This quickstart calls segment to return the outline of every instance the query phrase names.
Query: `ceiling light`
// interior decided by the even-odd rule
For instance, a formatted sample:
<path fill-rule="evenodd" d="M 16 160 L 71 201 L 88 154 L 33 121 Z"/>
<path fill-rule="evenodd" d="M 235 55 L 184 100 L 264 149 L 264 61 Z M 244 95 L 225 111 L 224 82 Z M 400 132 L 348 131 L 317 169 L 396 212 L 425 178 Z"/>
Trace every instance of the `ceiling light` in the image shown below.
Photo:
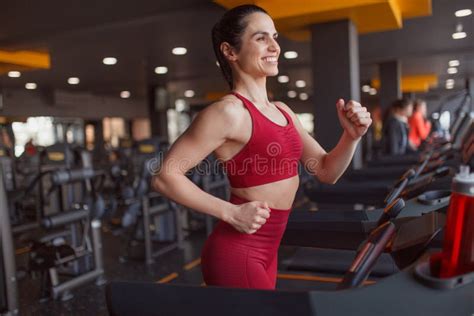
<path fill-rule="evenodd" d="M 295 83 L 296 87 L 300 88 L 304 88 L 306 86 L 306 82 L 303 80 L 297 80 Z"/>
<path fill-rule="evenodd" d="M 220 65 L 218 61 L 216 61 L 216 66 L 219 67 L 220 67 Z"/>
<path fill-rule="evenodd" d="M 294 59 L 298 57 L 298 53 L 295 51 L 287 51 L 284 53 L 284 57 L 287 59 Z"/>
<path fill-rule="evenodd" d="M 455 12 L 455 16 L 458 17 L 463 17 L 468 16 L 472 14 L 472 10 L 468 9 L 461 9 L 463 10 L 458 10 Z"/>
<path fill-rule="evenodd" d="M 175 55 L 185 55 L 187 53 L 187 49 L 183 47 L 176 47 L 172 49 L 172 53 Z"/>
<path fill-rule="evenodd" d="M 362 91 L 366 93 L 368 93 L 370 91 L 371 87 L 368 85 L 363 85 L 362 87 Z"/>
<path fill-rule="evenodd" d="M 466 37 L 468 35 L 464 32 L 463 31 L 463 27 L 461 23 L 460 23 L 456 25 L 456 32 L 452 34 L 452 38 L 455 39 L 462 39 Z"/>
<path fill-rule="evenodd" d="M 446 80 L 446 88 L 450 87 L 449 86 L 453 87 L 455 82 L 454 79 L 450 79 L 452 78 Z"/>
<path fill-rule="evenodd" d="M 458 67 L 460 64 L 459 60 L 450 60 L 448 63 L 449 67 Z"/>
<path fill-rule="evenodd" d="M 279 76 L 278 76 L 277 80 L 279 80 L 277 81 L 281 83 L 285 83 L 289 82 L 289 77 L 285 75 L 281 75 Z"/>
<path fill-rule="evenodd" d="M 446 85 L 446 89 L 453 89 L 454 87 L 454 85 Z"/>
<path fill-rule="evenodd" d="M 457 33 L 453 33 L 452 36 L 453 39 L 462 39 L 468 36 L 467 35 L 465 32 L 455 32 Z"/>
<path fill-rule="evenodd" d="M 105 57 L 103 60 L 103 64 L 108 65 L 115 65 L 117 63 L 117 59 L 114 57 Z"/>
<path fill-rule="evenodd" d="M 190 98 L 191 98 L 195 96 L 195 92 L 192 90 L 187 90 L 184 92 L 184 96 Z"/>
<path fill-rule="evenodd" d="M 369 93 L 371 95 L 376 95 L 377 94 L 377 90 L 374 88 L 370 88 Z"/>
<path fill-rule="evenodd" d="M 129 98 L 130 98 L 131 94 L 130 91 L 121 91 L 120 93 L 120 97 L 124 99 Z"/>
<path fill-rule="evenodd" d="M 72 85 L 76 85 L 79 84 L 80 81 L 79 78 L 75 77 L 71 77 L 69 78 L 68 78 L 67 82 Z"/>
<path fill-rule="evenodd" d="M 308 99 L 308 94 L 306 93 L 300 93 L 299 96 L 300 100 L 304 101 Z"/>
<path fill-rule="evenodd" d="M 29 90 L 33 90 L 37 88 L 37 84 L 35 83 L 26 83 L 25 86 L 25 88 Z"/>
<path fill-rule="evenodd" d="M 18 71 L 9 71 L 8 73 L 8 77 L 13 78 L 17 78 L 21 76 L 21 73 Z"/>
<path fill-rule="evenodd" d="M 155 73 L 158 74 L 166 74 L 168 72 L 168 68 L 164 66 L 159 66 L 155 68 Z"/>
<path fill-rule="evenodd" d="M 289 92 L 288 90 L 287 96 L 290 98 L 295 98 L 297 95 L 296 91 L 290 90 Z"/>
<path fill-rule="evenodd" d="M 454 67 L 451 67 L 447 69 L 447 73 L 450 74 L 456 74 L 458 71 L 458 69 Z"/>

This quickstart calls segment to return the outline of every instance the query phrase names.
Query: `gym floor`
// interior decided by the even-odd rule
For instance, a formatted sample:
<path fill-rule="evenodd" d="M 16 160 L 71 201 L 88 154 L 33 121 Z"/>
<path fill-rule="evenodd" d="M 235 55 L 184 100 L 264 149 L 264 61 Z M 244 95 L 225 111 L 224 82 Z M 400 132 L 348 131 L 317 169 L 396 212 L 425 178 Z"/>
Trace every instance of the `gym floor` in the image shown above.
<path fill-rule="evenodd" d="M 200 255 L 200 250 L 205 240 L 205 233 L 194 233 L 185 241 L 183 250 L 175 250 L 157 258 L 154 264 L 148 266 L 143 261 L 130 259 L 124 262 L 120 259 L 125 253 L 123 236 L 114 236 L 108 229 L 102 233 L 103 242 L 105 273 L 107 281 L 133 281 L 156 282 L 160 281 L 177 282 L 187 284 L 202 284 L 202 279 L 200 272 L 199 265 L 188 271 L 184 270 L 185 265 L 198 259 Z M 23 315 L 108 315 L 105 299 L 105 286 L 97 286 L 93 283 L 79 288 L 73 291 L 74 298 L 64 302 L 51 300 L 42 303 L 38 301 L 40 294 L 39 280 L 33 280 L 28 276 L 19 281 L 20 307 Z M 179 276 L 174 280 L 169 280 L 175 276 L 175 272 Z"/>
<path fill-rule="evenodd" d="M 176 249 L 156 259 L 154 264 L 147 266 L 143 261 L 130 259 L 125 261 L 120 259 L 125 252 L 124 247 L 123 237 L 115 236 L 105 228 L 103 234 L 105 273 L 108 282 L 113 281 L 132 281 L 155 282 L 195 285 L 204 285 L 200 268 L 200 252 L 206 238 L 205 231 L 194 232 L 184 241 L 184 248 L 180 250 Z M 97 286 L 93 284 L 81 287 L 73 291 L 73 298 L 67 301 L 55 301 L 50 299 L 44 302 L 39 302 L 40 290 L 39 282 L 28 275 L 19 280 L 20 306 L 23 315 L 108 315 L 105 298 L 105 286 Z M 310 276 L 306 275 L 300 280 L 290 280 L 285 278 L 286 273 L 279 275 L 277 288 L 292 290 L 319 289 L 329 290 L 335 288 L 335 284 L 323 278 L 328 277 L 330 281 L 333 276 L 326 275 Z M 280 263 L 294 251 L 293 247 L 281 246 L 279 254 L 280 267 L 284 266 Z M 137 246 L 138 251 L 141 246 Z"/>

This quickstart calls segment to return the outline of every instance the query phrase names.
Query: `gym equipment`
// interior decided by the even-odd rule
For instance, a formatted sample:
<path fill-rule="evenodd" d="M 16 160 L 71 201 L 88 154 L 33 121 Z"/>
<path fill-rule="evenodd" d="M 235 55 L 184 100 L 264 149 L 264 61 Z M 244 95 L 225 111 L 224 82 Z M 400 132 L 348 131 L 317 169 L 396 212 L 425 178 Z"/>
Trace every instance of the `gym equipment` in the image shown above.
<path fill-rule="evenodd" d="M 37 240 L 33 241 L 29 255 L 29 266 L 31 270 L 40 272 L 42 281 L 41 290 L 42 300 L 50 296 L 55 299 L 67 300 L 72 298 L 71 290 L 94 280 L 98 286 L 105 283 L 102 254 L 101 227 L 101 222 L 95 219 L 91 220 L 90 210 L 86 204 L 76 203 L 70 199 L 69 208 L 61 210 L 55 214 L 42 217 L 41 227 L 49 233 Z M 89 168 L 70 170 L 59 170 L 43 173 L 43 177 L 49 175 L 51 185 L 49 194 L 57 190 L 62 191 L 64 186 L 84 182 L 93 178 L 100 174 Z M 66 281 L 60 282 L 59 274 L 64 274 L 73 277 Z"/>
<path fill-rule="evenodd" d="M 6 193 L 9 198 L 8 200 L 9 202 L 8 209 L 10 212 L 9 216 L 10 218 L 10 222 L 12 225 L 16 225 L 21 222 L 21 215 L 18 211 L 15 204 L 12 200 L 13 195 L 14 196 L 17 189 L 14 162 L 9 152 L 8 148 L 0 144 L 0 167 L 3 174 L 3 180 L 5 188 Z"/>
<path fill-rule="evenodd" d="M 380 216 L 383 209 L 367 210 L 343 210 L 335 208 L 313 212 L 293 211 L 290 216 L 286 232 L 281 244 L 316 247 L 321 248 L 354 249 L 373 227 L 373 222 Z M 388 203 L 400 194 L 405 198 L 411 199 L 404 211 L 400 214 L 399 218 L 410 217 L 417 217 L 432 211 L 443 212 L 449 201 L 449 192 L 439 189 L 416 198 L 420 193 L 428 187 L 432 188 L 435 180 L 449 177 L 453 173 L 449 167 L 442 166 L 436 162 L 437 169 L 423 175 L 418 176 L 427 169 L 431 169 L 429 159 L 433 156 L 443 164 L 442 155 L 451 149 L 447 147 L 440 152 L 426 155 L 424 160 L 417 168 L 414 175 L 407 181 L 408 171 L 394 186 L 392 192 L 388 194 L 384 202 Z M 447 182 L 441 181 L 446 187 Z M 453 163 L 459 160 L 453 158 Z M 432 199 L 431 203 L 425 199 Z M 467 136 L 462 137 L 466 140 Z"/>
<path fill-rule="evenodd" d="M 380 275 L 392 274 L 412 263 L 428 245 L 434 243 L 444 221 L 443 213 L 449 202 L 449 191 L 431 191 L 407 201 L 406 206 L 400 213 L 392 213 L 393 201 L 403 192 L 405 196 L 411 196 L 405 189 L 410 182 L 429 184 L 436 178 L 451 174 L 450 169 L 445 167 L 439 168 L 433 172 L 416 179 L 416 175 L 423 168 L 423 164 L 416 170 L 410 169 L 395 185 L 391 192 L 385 199 L 386 209 L 362 210 L 320 210 L 315 212 L 301 211 L 292 211 L 281 245 L 292 245 L 301 247 L 289 258 L 284 261 L 287 269 L 313 271 L 340 272 L 347 269 L 348 260 L 352 258 L 353 252 L 372 230 L 385 220 L 397 218 L 394 222 L 398 228 L 408 221 L 412 222 L 411 226 L 403 225 L 403 232 L 389 253 L 383 255 L 373 273 Z M 420 184 L 414 187 L 419 190 Z"/>
<path fill-rule="evenodd" d="M 103 186 L 105 179 L 106 175 L 104 169 L 96 170 L 94 169 L 92 156 L 90 152 L 78 146 L 74 149 L 74 153 L 78 156 L 77 159 L 79 161 L 78 165 L 85 170 L 94 170 L 95 175 L 89 178 L 85 178 L 83 182 L 84 202 L 87 204 L 93 218 L 97 219 L 101 219 L 106 215 L 104 214 L 110 210 L 110 205 L 106 205 L 106 202 L 102 194 Z M 97 178 L 101 181 L 96 181 Z"/>
<path fill-rule="evenodd" d="M 107 212 L 106 219 L 110 221 L 118 216 L 117 211 L 121 208 L 125 207 L 125 201 L 132 198 L 134 194 L 133 186 L 131 157 L 130 159 L 132 148 L 131 140 L 127 142 L 128 147 L 124 148 L 120 147 L 119 149 L 110 152 L 109 157 L 109 163 L 103 166 L 103 170 L 107 170 L 107 175 L 104 180 L 103 187 L 101 191 L 103 193 L 107 206 L 108 211 Z"/>
<path fill-rule="evenodd" d="M 110 316 L 144 315 L 187 315 L 196 311 L 205 311 L 206 315 L 214 316 L 223 315 L 233 316 L 244 315 L 315 315 L 385 315 L 389 316 L 426 314 L 433 315 L 470 315 L 473 309 L 472 302 L 474 298 L 474 286 L 473 281 L 458 288 L 442 290 L 438 288 L 427 286 L 413 275 L 418 265 L 414 265 L 373 285 L 361 288 L 341 291 L 291 291 L 279 290 L 273 291 L 190 286 L 179 285 L 125 282 L 114 282 L 107 286 L 107 303 Z M 420 259 L 420 265 L 426 262 Z"/>
<path fill-rule="evenodd" d="M 132 249 L 132 245 L 136 241 L 144 241 L 145 251 L 144 259 L 147 264 L 152 264 L 155 258 L 167 253 L 175 249 L 181 249 L 184 238 L 182 226 L 180 218 L 182 210 L 180 206 L 157 193 L 150 190 L 151 175 L 159 169 L 162 156 L 166 151 L 168 144 L 159 139 L 148 139 L 137 143 L 136 152 L 133 158 L 134 162 L 134 170 L 135 178 L 133 184 L 133 192 L 132 196 L 124 201 L 126 208 L 121 222 L 124 229 L 129 231 L 126 245 L 126 253 L 130 253 Z M 128 254 L 120 258 L 121 261 L 126 261 L 135 257 Z M 154 242 L 158 242 L 162 245 L 156 251 L 154 248 Z"/>
<path fill-rule="evenodd" d="M 182 286 L 178 285 L 125 282 L 114 282 L 108 285 L 106 291 L 108 309 L 112 316 L 139 315 L 185 315 L 197 310 L 205 310 L 207 315 L 240 315 L 244 314 L 261 315 L 365 315 L 369 314 L 374 315 L 428 314 L 433 315 L 468 315 L 473 312 L 474 288 L 474 271 L 453 278 L 439 279 L 436 275 L 436 265 L 430 266 L 427 255 L 402 271 L 371 285 L 360 288 L 363 281 L 368 277 L 375 262 L 395 234 L 395 227 L 391 221 L 387 221 L 373 231 L 361 248 L 339 286 L 339 291 L 289 291 L 279 290 L 273 291 L 210 287 Z"/>
<path fill-rule="evenodd" d="M 371 228 L 368 224 L 370 220 L 370 215 L 377 213 L 369 210 L 355 211 L 347 211 L 334 210 L 321 212 L 294 212 L 293 214 L 302 217 L 296 222 L 291 220 L 296 217 L 291 217 L 282 244 L 286 244 L 310 247 L 316 247 L 320 249 L 304 248 L 299 248 L 294 256 L 285 261 L 288 269 L 315 271 L 340 272 L 346 269 L 353 252 L 348 249 L 356 249 L 358 242 Z M 399 267 L 405 267 L 412 263 L 413 259 L 419 257 L 422 250 L 428 247 L 440 247 L 441 228 L 444 222 L 444 216 L 450 197 L 449 184 L 446 180 L 450 181 L 452 172 L 449 167 L 443 166 L 430 173 L 421 176 L 402 192 L 403 196 L 411 199 L 407 201 L 407 205 L 395 222 L 399 227 L 400 232 L 394 240 L 389 254 L 384 254 L 374 270 L 377 275 L 387 275 L 397 272 Z M 472 162 L 472 151 L 469 155 L 469 132 L 463 136 L 462 161 L 466 163 Z M 433 155 L 437 160 L 445 153 L 451 150 L 451 146 L 443 146 L 444 150 L 436 151 Z M 460 162 L 457 154 L 455 159 L 451 159 L 447 164 L 454 165 Z M 330 250 L 320 248 L 336 248 Z M 375 221 L 376 215 L 370 221 Z"/>
<path fill-rule="evenodd" d="M 3 177 L 2 167 L 0 164 L 0 313 L 7 315 L 15 315 L 19 314 L 18 290 L 17 285 L 15 262 L 15 254 L 8 207 L 7 198 Z"/>
<path fill-rule="evenodd" d="M 384 212 L 384 208 L 359 210 L 335 208 L 330 208 L 326 209 L 321 209 L 314 212 L 294 210 L 290 215 L 286 231 L 281 244 L 305 246 L 323 247 L 321 243 L 325 244 L 330 243 L 328 248 L 353 247 L 359 245 L 361 241 L 365 239 L 368 233 L 374 226 Z M 415 169 L 409 169 L 400 179 L 396 181 L 392 189 L 386 196 L 384 202 L 385 208 L 403 193 L 407 196 L 410 191 L 407 191 L 410 186 L 419 183 L 429 183 L 437 178 L 449 175 L 450 169 L 441 167 L 431 173 L 418 178 L 417 177 L 425 167 L 427 160 Z M 403 211 L 400 217 L 411 217 L 421 215 L 422 210 L 412 207 L 414 203 L 410 203 L 410 208 Z M 333 243 L 337 242 L 340 246 Z"/>
<path fill-rule="evenodd" d="M 203 191 L 227 201 L 230 196 L 230 186 L 222 164 L 213 154 L 211 154 L 188 173 L 188 176 L 193 183 L 200 187 Z M 211 234 L 215 223 L 215 218 L 211 216 L 202 214 L 195 212 L 189 212 L 189 220 L 204 219 L 207 237 Z"/>
<path fill-rule="evenodd" d="M 69 145 L 63 144 L 57 144 L 46 148 L 42 151 L 39 154 L 41 164 L 37 168 L 38 174 L 28 183 L 26 187 L 12 191 L 9 195 L 12 213 L 16 214 L 18 219 L 13 228 L 15 234 L 23 233 L 29 231 L 39 228 L 41 221 L 44 216 L 55 214 L 69 208 L 72 203 L 81 202 L 85 202 L 94 218 L 101 218 L 105 211 L 105 207 L 103 199 L 97 187 L 93 181 L 98 178 L 103 178 L 103 172 L 99 170 L 93 170 L 91 159 L 89 153 L 77 147 L 74 151 Z M 86 177 L 81 181 L 71 181 L 70 184 L 62 185 L 60 190 L 54 190 L 51 176 L 55 171 L 68 172 L 71 170 L 75 170 L 71 172 L 80 174 L 88 170 L 94 173 L 93 177 Z M 22 202 L 33 199 L 32 206 Z"/>
<path fill-rule="evenodd" d="M 29 271 L 39 271 L 42 278 L 41 291 L 43 298 L 50 296 L 65 299 L 72 298 L 69 291 L 82 284 L 95 279 L 99 285 L 104 282 L 101 252 L 100 227 L 100 222 L 91 222 L 90 215 L 91 211 L 87 205 L 77 202 L 87 198 L 83 190 L 68 190 L 68 188 L 82 188 L 86 182 L 102 174 L 89 168 L 73 169 L 57 169 L 49 166 L 47 171 L 40 173 L 27 189 L 15 198 L 20 198 L 32 192 L 37 184 L 47 183 L 48 187 L 42 187 L 39 201 L 43 202 L 47 201 L 59 208 L 54 213 L 40 216 L 33 224 L 24 224 L 13 228 L 13 232 L 25 232 L 34 228 L 37 229 L 37 236 L 31 235 L 22 239 L 29 244 L 27 247 L 29 255 Z M 65 273 L 74 278 L 60 284 L 58 273 Z M 57 158 L 56 162 L 61 160 L 61 152 L 57 151 L 51 156 Z"/>
<path fill-rule="evenodd" d="M 385 180 L 380 180 L 381 177 L 385 178 L 384 174 L 390 178 L 393 178 L 403 173 L 404 168 L 412 164 L 415 156 L 409 154 L 407 159 L 402 156 L 381 158 L 378 166 L 374 161 L 369 165 L 377 167 L 348 172 L 336 185 L 330 185 L 320 184 L 315 181 L 310 181 L 306 186 L 305 191 L 310 199 L 317 203 L 327 205 L 339 201 L 346 204 L 363 203 L 367 205 L 380 206 L 381 197 L 385 196 L 389 190 L 390 184 Z M 451 143 L 438 142 L 433 139 L 427 145 L 424 153 L 417 155 L 418 163 L 425 160 L 427 155 L 431 155 L 433 161 L 428 163 L 433 165 L 444 163 L 440 158 L 448 160 L 457 154 L 471 131 L 474 120 L 474 115 L 467 103 L 472 102 L 472 98 L 467 93 L 462 103 L 455 121 L 451 127 L 452 131 Z M 379 180 L 376 181 L 366 181 L 374 176 Z M 340 201 L 342 196 L 344 196 L 344 201 Z"/>
<path fill-rule="evenodd" d="M 76 193 L 77 195 L 77 186 L 68 185 L 62 187 L 62 189 L 47 194 L 52 185 L 49 177 L 43 177 L 42 175 L 50 171 L 70 169 L 74 167 L 74 154 L 71 148 L 68 144 L 58 143 L 44 149 L 40 154 L 40 163 L 38 173 L 40 180 L 38 181 L 39 213 L 37 218 L 41 219 L 45 216 L 59 212 L 61 208 L 68 208 L 72 201 L 71 198 Z M 68 199 L 66 202 L 65 198 Z"/>

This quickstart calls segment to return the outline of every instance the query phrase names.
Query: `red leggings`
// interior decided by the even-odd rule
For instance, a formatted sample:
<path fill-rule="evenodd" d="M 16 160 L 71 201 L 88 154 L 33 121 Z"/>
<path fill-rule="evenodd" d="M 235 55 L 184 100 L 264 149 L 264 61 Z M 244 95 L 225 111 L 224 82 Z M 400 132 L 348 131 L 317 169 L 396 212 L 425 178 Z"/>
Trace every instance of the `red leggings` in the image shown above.
<path fill-rule="evenodd" d="M 227 223 L 220 221 L 216 226 L 206 242 L 202 251 L 201 260 L 202 271 L 204 280 L 207 285 L 240 288 L 269 289 L 275 289 L 277 270 L 277 254 L 281 239 L 285 230 L 290 210 L 272 209 L 268 220 L 255 234 L 240 233 Z M 232 194 L 230 202 L 237 205 L 249 202 Z"/>

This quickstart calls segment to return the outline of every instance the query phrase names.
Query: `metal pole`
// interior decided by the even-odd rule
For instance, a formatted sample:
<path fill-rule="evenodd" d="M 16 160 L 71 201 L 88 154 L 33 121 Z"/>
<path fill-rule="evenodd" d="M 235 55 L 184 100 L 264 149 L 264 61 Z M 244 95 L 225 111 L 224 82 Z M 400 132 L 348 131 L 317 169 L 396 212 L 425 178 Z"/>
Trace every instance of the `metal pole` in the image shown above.
<path fill-rule="evenodd" d="M 101 232 L 101 221 L 96 219 L 91 221 L 92 232 L 93 246 L 95 266 L 95 270 L 102 271 L 102 275 L 99 276 L 96 282 L 97 285 L 102 285 L 106 283 L 106 280 L 103 274 L 104 270 L 102 245 Z"/>
<path fill-rule="evenodd" d="M 184 236 L 183 231 L 182 218 L 181 213 L 182 215 L 182 210 L 181 206 L 171 201 L 170 202 L 170 207 L 173 211 L 174 210 L 175 217 L 176 223 L 175 221 L 176 227 L 176 232 L 177 244 L 179 249 L 183 249 L 184 247 Z"/>
<path fill-rule="evenodd" d="M 64 282 L 52 287 L 53 298 L 56 299 L 60 298 L 64 301 L 72 298 L 72 294 L 70 294 L 70 291 L 99 277 L 102 275 L 102 271 L 94 270 L 87 273 Z"/>
<path fill-rule="evenodd" d="M 9 216 L 7 199 L 3 179 L 3 172 L 0 166 L 0 230 L 3 254 L 6 289 L 8 309 L 8 314 L 15 315 L 19 314 L 18 292 L 16 275 L 15 254 Z"/>
<path fill-rule="evenodd" d="M 143 225 L 145 245 L 145 254 L 146 264 L 151 264 L 154 262 L 153 257 L 153 253 L 151 237 L 150 228 L 150 217 L 149 204 L 148 197 L 145 195 L 142 199 L 142 209 Z"/>

